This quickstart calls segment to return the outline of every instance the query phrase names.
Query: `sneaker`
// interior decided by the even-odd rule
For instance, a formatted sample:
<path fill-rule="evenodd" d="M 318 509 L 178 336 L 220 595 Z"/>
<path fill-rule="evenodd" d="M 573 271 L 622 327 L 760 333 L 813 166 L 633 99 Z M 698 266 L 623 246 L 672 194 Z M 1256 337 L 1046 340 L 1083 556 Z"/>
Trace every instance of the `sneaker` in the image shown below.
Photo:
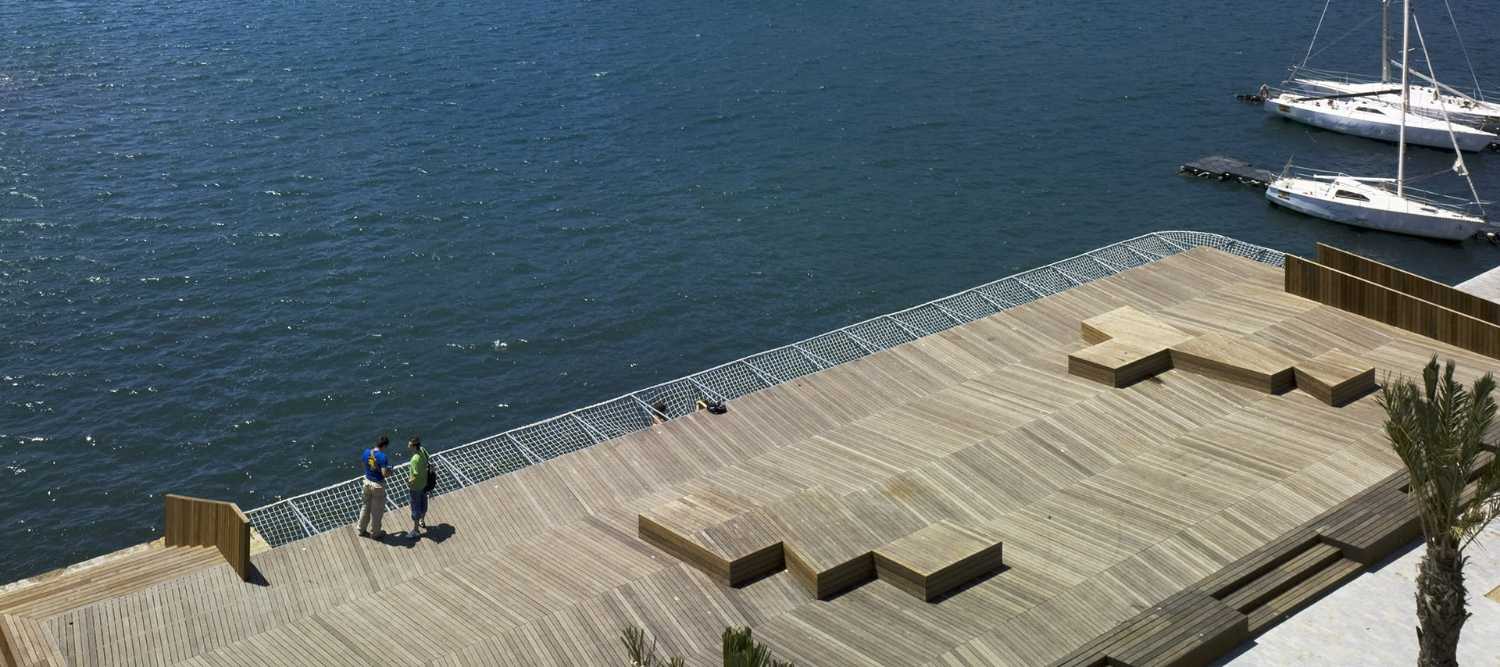
<path fill-rule="evenodd" d="M 370 535 L 371 539 L 380 540 L 384 539 L 387 535 L 386 531 L 382 531 Z"/>
<path fill-rule="evenodd" d="M 370 533 L 366 530 L 362 529 L 358 531 L 358 535 L 363 538 L 367 538 L 370 537 Z"/>

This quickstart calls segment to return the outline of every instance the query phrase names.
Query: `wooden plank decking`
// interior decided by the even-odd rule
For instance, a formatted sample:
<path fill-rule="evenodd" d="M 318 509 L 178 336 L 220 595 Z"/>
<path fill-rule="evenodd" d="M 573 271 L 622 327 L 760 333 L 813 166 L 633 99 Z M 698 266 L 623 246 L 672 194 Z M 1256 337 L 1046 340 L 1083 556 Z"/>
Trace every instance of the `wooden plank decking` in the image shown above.
<path fill-rule="evenodd" d="M 667 650 L 710 665 L 724 625 L 750 624 L 780 657 L 806 665 L 1045 664 L 1063 658 L 1143 613 L 1209 609 L 1189 630 L 1226 641 L 1359 567 L 1337 569 L 1309 521 L 1390 479 L 1400 464 L 1380 435 L 1381 412 L 1368 395 L 1336 408 L 1301 390 L 1275 395 L 1176 369 L 1120 389 L 1069 374 L 1068 355 L 1087 346 L 1079 322 L 1127 305 L 1193 337 L 1211 333 L 1242 337 L 1301 360 L 1353 349 L 1378 372 L 1415 373 L 1432 353 L 1456 358 L 1466 379 L 1492 367 L 1493 360 L 1283 293 L 1280 270 L 1200 248 L 732 401 L 729 414 L 685 417 L 434 499 L 430 540 L 371 542 L 342 529 L 256 555 L 261 582 L 242 582 L 222 561 L 132 590 L 31 617 L 65 659 L 79 665 L 621 664 L 618 628 L 640 624 Z M 1004 568 L 931 603 L 878 578 L 820 600 L 795 573 L 783 570 L 733 586 L 639 537 L 643 515 L 669 521 L 705 549 L 705 562 L 785 538 L 831 576 L 829 592 L 845 583 L 842 558 L 946 522 L 1002 543 Z M 1163 660 L 1204 650 L 1179 634 L 1140 635 L 1130 655 Z M 1349 519 L 1323 531 L 1351 545 L 1368 545 L 1367 521 Z M 765 521 L 729 522 L 757 511 Z"/>

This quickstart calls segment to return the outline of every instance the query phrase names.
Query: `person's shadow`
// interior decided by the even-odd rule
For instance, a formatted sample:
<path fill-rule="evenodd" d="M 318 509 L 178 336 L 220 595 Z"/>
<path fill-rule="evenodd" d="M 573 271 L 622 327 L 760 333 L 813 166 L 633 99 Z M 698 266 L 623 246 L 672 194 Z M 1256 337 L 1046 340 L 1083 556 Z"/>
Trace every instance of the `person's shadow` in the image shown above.
<path fill-rule="evenodd" d="M 431 526 L 420 536 L 424 539 L 440 544 L 453 536 L 456 532 L 455 526 L 445 523 L 441 523 L 435 526 Z"/>
<path fill-rule="evenodd" d="M 415 539 L 407 532 L 392 533 L 388 532 L 381 536 L 377 541 L 387 546 L 409 549 L 414 547 L 421 540 L 427 540 L 439 545 L 457 533 L 455 527 L 445 522 L 428 528 Z"/>

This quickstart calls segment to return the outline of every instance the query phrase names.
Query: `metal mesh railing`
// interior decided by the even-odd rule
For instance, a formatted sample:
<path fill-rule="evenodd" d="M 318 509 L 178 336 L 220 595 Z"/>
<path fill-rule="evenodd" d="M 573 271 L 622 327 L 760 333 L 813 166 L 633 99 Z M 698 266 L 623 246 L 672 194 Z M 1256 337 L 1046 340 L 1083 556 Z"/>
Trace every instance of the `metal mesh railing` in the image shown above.
<path fill-rule="evenodd" d="M 432 464 L 440 472 L 437 495 L 458 489 L 651 426 L 657 405 L 662 407 L 660 418 L 671 419 L 693 412 L 698 398 L 729 400 L 928 335 L 995 314 L 1003 310 L 1196 247 L 1207 246 L 1275 266 L 1283 266 L 1283 253 L 1208 232 L 1164 231 L 1143 235 L 906 309 L 870 319 L 547 419 L 432 454 Z M 249 510 L 247 514 L 254 528 L 274 547 L 355 522 L 361 507 L 360 477 Z M 401 464 L 387 480 L 387 509 L 394 510 L 405 504 L 407 464 Z"/>

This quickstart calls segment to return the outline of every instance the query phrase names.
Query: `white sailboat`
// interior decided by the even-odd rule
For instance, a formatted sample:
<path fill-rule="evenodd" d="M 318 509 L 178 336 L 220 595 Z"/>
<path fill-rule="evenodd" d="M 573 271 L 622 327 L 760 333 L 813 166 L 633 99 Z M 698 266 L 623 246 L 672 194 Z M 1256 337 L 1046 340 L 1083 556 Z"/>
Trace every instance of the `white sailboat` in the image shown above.
<path fill-rule="evenodd" d="M 1445 149 L 1451 144 L 1448 122 L 1417 115 L 1407 116 L 1403 125 L 1399 94 L 1389 93 L 1397 98 L 1397 106 L 1388 106 L 1364 97 L 1348 97 L 1309 95 L 1290 92 L 1283 92 L 1266 98 L 1263 104 L 1267 110 L 1286 118 L 1337 132 L 1395 143 L 1399 141 L 1404 125 L 1405 143 Z M 1500 138 L 1495 134 L 1463 125 L 1454 125 L 1450 131 L 1459 149 L 1472 152 L 1483 150 Z"/>
<path fill-rule="evenodd" d="M 1455 120 L 1461 124 L 1450 131 L 1460 150 L 1479 151 L 1496 142 L 1500 136 L 1482 129 L 1492 122 L 1500 124 L 1500 105 L 1478 100 L 1438 82 L 1436 78 L 1416 74 L 1434 85 L 1428 86 L 1405 84 L 1399 90 L 1390 80 L 1387 42 L 1389 33 L 1382 22 L 1382 75 L 1380 81 L 1359 80 L 1354 76 L 1306 69 L 1306 63 L 1293 69 L 1294 78 L 1288 82 L 1295 90 L 1272 92 L 1263 89 L 1264 107 L 1269 111 L 1289 119 L 1330 130 L 1395 143 L 1400 132 L 1399 110 L 1417 114 L 1406 118 L 1406 143 L 1445 149 L 1450 143 L 1449 124 Z M 1384 0 L 1382 6 L 1382 19 L 1389 0 Z M 1401 90 L 1407 90 L 1404 103 Z"/>
<path fill-rule="evenodd" d="M 1482 99 L 1483 93 L 1469 63 L 1475 86 L 1472 93 L 1461 91 L 1416 72 L 1411 73 L 1424 80 L 1425 84 L 1412 84 L 1408 108 L 1413 113 L 1430 118 L 1439 119 L 1444 118 L 1444 113 L 1455 122 L 1489 131 L 1500 129 L 1500 104 Z M 1379 80 L 1347 73 L 1313 69 L 1304 66 L 1293 67 L 1291 83 L 1297 87 L 1330 91 L 1336 94 L 1357 95 L 1388 106 L 1399 105 L 1399 93 L 1393 89 L 1390 73 L 1389 41 L 1388 8 L 1391 0 L 1381 0 L 1381 75 Z M 1453 26 L 1467 62 L 1468 54 L 1455 19 Z"/>
<path fill-rule="evenodd" d="M 1270 202 L 1313 216 L 1356 226 L 1430 238 L 1457 240 L 1468 238 L 1488 228 L 1471 179 L 1467 181 L 1475 200 L 1467 204 L 1480 207 L 1477 215 L 1455 204 L 1464 201 L 1406 188 L 1405 161 L 1408 115 L 1406 104 L 1410 100 L 1409 65 L 1409 29 L 1413 23 L 1410 11 L 1410 0 L 1403 0 L 1403 51 L 1398 122 L 1398 152 L 1397 175 L 1395 179 L 1359 177 L 1338 173 L 1294 169 L 1290 164 L 1282 175 L 1268 184 L 1266 196 Z M 1457 156 L 1453 171 L 1469 179 L 1455 131 L 1450 140 Z M 1426 49 L 1418 23 L 1417 32 L 1425 53 Z"/>
<path fill-rule="evenodd" d="M 1412 85 L 1409 107 L 1412 112 L 1427 118 L 1440 119 L 1445 110 L 1454 122 L 1490 132 L 1500 129 L 1500 103 L 1476 99 L 1440 83 L 1436 85 Z M 1363 80 L 1347 74 L 1302 69 L 1294 82 L 1304 87 L 1326 90 L 1338 94 L 1358 95 L 1387 107 L 1396 107 L 1399 103 L 1399 94 L 1389 82 Z M 1440 87 L 1454 92 L 1440 92 Z M 1426 78 L 1418 72 L 1413 72 L 1420 78 Z"/>

